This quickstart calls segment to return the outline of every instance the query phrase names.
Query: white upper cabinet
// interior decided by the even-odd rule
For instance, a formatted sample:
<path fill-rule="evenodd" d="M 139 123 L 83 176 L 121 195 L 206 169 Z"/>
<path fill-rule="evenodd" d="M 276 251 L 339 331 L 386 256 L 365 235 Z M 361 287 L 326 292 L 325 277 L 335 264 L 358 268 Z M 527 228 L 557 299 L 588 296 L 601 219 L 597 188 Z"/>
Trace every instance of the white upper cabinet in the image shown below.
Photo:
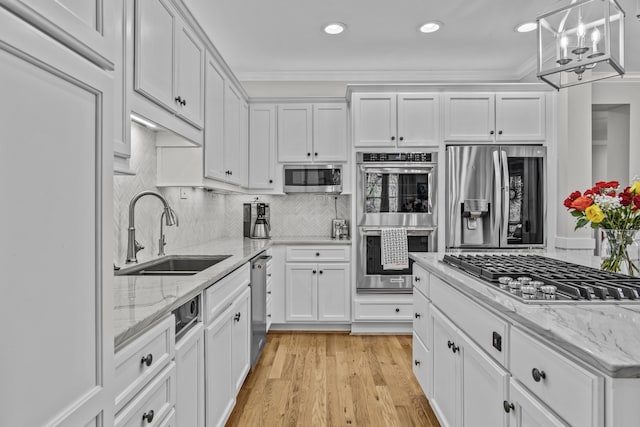
<path fill-rule="evenodd" d="M 227 83 L 225 87 L 224 98 L 224 148 L 223 153 L 226 181 L 235 184 L 241 184 L 242 178 L 242 162 L 241 131 L 240 133 L 241 120 L 242 98 L 232 85 Z"/>
<path fill-rule="evenodd" d="M 312 119 L 312 104 L 285 104 L 278 106 L 278 161 L 283 162 L 312 161 L 312 138 L 313 134 Z"/>
<path fill-rule="evenodd" d="M 293 103 L 279 105 L 277 118 L 278 126 L 278 161 L 283 162 L 347 162 L 347 127 L 346 106 L 342 103 L 330 103 L 314 104 Z"/>
<path fill-rule="evenodd" d="M 313 160 L 325 162 L 343 162 L 347 160 L 347 116 L 345 104 L 329 103 L 325 104 L 313 104 Z"/>
<path fill-rule="evenodd" d="M 276 106 L 273 104 L 255 104 L 250 106 L 249 119 L 249 188 L 256 189 L 273 189 L 276 178 Z"/>
<path fill-rule="evenodd" d="M 13 0 L 15 1 L 2 2 L 4 7 L 10 10 L 34 26 L 104 69 L 113 69 L 113 59 L 114 55 L 113 42 L 113 29 L 112 12 L 113 2 L 100 0 L 64 0 L 52 1 L 30 0 Z"/>
<path fill-rule="evenodd" d="M 207 55 L 206 68 L 206 78 L 205 93 L 206 103 L 205 118 L 204 141 L 204 176 L 207 178 L 223 180 L 228 176 L 224 167 L 224 159 L 223 155 L 225 134 L 224 133 L 224 114 L 225 104 L 224 100 L 226 83 L 223 75 L 219 70 L 217 64 L 210 55 Z"/>
<path fill-rule="evenodd" d="M 546 99 L 544 93 L 532 92 L 528 93 L 515 92 L 511 93 L 457 93 L 444 95 L 443 109 L 444 121 L 444 142 L 542 142 L 546 139 L 545 118 L 545 107 Z"/>
<path fill-rule="evenodd" d="M 355 131 L 354 146 L 371 147 L 379 146 L 384 147 L 425 146 L 438 145 L 439 113 L 439 98 L 438 94 L 422 93 L 376 93 L 372 94 L 354 94 L 352 106 Z"/>
<path fill-rule="evenodd" d="M 136 5 L 135 36 L 135 70 L 134 89 L 161 106 L 174 113 L 198 129 L 202 128 L 204 117 L 203 95 L 205 52 L 203 45 L 182 21 L 168 0 L 137 0 Z"/>

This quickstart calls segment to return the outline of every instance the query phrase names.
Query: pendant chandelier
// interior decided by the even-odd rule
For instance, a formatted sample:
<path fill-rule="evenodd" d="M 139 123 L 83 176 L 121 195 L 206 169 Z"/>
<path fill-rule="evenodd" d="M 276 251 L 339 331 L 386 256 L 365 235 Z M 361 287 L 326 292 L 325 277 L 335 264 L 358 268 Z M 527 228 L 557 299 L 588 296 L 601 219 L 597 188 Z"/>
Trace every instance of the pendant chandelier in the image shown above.
<path fill-rule="evenodd" d="M 572 0 L 571 4 L 551 12 L 541 15 L 537 18 L 538 30 L 538 77 L 558 90 L 567 87 L 624 74 L 624 12 L 616 0 Z"/>

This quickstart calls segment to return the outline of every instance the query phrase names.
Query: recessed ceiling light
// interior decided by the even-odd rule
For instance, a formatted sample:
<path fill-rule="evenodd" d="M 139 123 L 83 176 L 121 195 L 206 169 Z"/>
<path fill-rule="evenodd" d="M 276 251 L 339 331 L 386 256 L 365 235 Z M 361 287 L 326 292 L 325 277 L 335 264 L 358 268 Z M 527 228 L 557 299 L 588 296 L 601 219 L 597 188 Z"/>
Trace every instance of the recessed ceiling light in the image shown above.
<path fill-rule="evenodd" d="M 537 29 L 537 23 L 535 22 L 527 22 L 519 25 L 514 29 L 518 32 L 523 33 L 524 33 L 533 31 Z"/>
<path fill-rule="evenodd" d="M 326 25 L 323 27 L 323 31 L 327 34 L 332 35 L 336 35 L 341 33 L 346 29 L 346 25 L 342 23 L 338 22 L 333 22 L 335 23 L 330 23 Z"/>
<path fill-rule="evenodd" d="M 432 33 L 438 31 L 443 25 L 443 23 L 438 21 L 432 21 L 424 24 L 420 26 L 419 30 L 423 33 Z"/>
<path fill-rule="evenodd" d="M 141 117 L 134 114 L 130 115 L 131 120 L 142 125 L 152 129 L 154 129 L 158 127 L 153 123 Z"/>

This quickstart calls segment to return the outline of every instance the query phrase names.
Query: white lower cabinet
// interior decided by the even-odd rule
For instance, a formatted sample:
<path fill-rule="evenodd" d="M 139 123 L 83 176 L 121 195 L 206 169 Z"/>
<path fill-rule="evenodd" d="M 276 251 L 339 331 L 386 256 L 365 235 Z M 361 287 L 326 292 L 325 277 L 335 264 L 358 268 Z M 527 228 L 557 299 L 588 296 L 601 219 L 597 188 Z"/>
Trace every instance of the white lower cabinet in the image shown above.
<path fill-rule="evenodd" d="M 286 272 L 285 286 L 286 290 L 286 320 L 299 322 L 316 321 L 334 322 L 339 321 L 345 322 L 350 320 L 350 312 L 349 265 L 345 263 L 287 263 L 285 268 Z"/>
<path fill-rule="evenodd" d="M 204 363 L 204 329 L 202 323 L 198 323 L 175 345 L 176 377 L 176 409 L 175 420 L 166 425 L 173 425 L 199 427 L 204 427 L 205 407 L 204 382 L 205 378 Z"/>
<path fill-rule="evenodd" d="M 213 317 L 209 317 L 208 324 L 205 329 L 205 394 L 206 398 L 205 411 L 205 426 L 210 427 L 224 426 L 235 404 L 235 399 L 250 368 L 250 328 L 251 324 L 250 313 L 250 304 L 249 271 L 246 265 L 229 275 L 205 291 L 205 313 L 218 313 Z M 219 306 L 220 301 L 228 301 L 226 307 L 221 311 L 214 309 Z"/>
<path fill-rule="evenodd" d="M 435 308 L 432 312 L 433 324 L 433 389 L 432 402 L 442 424 L 446 426 L 507 426 L 507 417 L 502 404 L 507 392 L 509 374 L 481 350 L 443 315 Z"/>
<path fill-rule="evenodd" d="M 511 379 L 509 386 L 509 400 L 504 401 L 504 408 L 509 410 L 510 427 L 545 427 L 550 426 L 564 427 L 569 426 L 558 418 L 513 379 Z"/>

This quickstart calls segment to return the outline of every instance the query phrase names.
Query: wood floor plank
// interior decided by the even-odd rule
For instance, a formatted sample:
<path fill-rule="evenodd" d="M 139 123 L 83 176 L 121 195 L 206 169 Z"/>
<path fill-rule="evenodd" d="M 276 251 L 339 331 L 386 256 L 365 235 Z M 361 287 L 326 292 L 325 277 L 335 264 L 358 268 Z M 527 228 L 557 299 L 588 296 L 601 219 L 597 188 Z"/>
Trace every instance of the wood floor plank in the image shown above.
<path fill-rule="evenodd" d="M 353 336 L 346 334 L 324 333 L 279 332 L 269 335 L 267 345 L 257 366 L 248 376 L 237 398 L 237 403 L 227 423 L 229 427 L 324 426 L 364 426 L 412 426 L 439 427 L 438 421 L 412 372 L 412 336 Z"/>

